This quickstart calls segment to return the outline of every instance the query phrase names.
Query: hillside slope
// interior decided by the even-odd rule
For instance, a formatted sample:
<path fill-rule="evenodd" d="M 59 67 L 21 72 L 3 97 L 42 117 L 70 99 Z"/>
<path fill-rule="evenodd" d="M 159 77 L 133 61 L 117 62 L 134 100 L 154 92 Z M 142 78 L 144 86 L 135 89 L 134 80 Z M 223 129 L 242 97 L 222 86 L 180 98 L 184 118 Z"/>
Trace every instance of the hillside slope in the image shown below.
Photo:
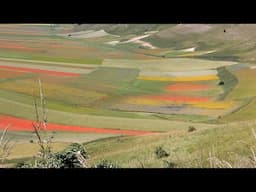
<path fill-rule="evenodd" d="M 254 149 L 256 142 L 252 132 L 252 128 L 255 127 L 255 123 L 247 123 L 245 124 L 236 124 L 224 125 L 214 128 L 201 130 L 199 129 L 194 132 L 188 132 L 183 130 L 145 136 L 127 137 L 104 139 L 85 144 L 85 146 L 88 150 L 90 155 L 90 163 L 99 161 L 105 159 L 116 163 L 122 167 L 152 168 L 159 167 L 175 167 L 180 168 L 197 167 L 201 168 L 214 167 L 254 167 L 253 161 L 249 158 L 252 156 L 252 149 Z M 157 147 L 162 147 L 169 155 L 168 157 L 158 158 L 155 153 Z"/>

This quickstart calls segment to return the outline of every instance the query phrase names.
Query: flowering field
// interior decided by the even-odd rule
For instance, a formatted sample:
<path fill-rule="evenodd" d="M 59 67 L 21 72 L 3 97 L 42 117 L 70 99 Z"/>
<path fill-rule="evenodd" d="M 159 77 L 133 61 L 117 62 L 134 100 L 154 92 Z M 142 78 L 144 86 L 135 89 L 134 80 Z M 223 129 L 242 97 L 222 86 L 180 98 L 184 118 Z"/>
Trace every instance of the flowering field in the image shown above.
<path fill-rule="evenodd" d="M 202 108 L 211 109 L 226 109 L 231 108 L 234 104 L 234 102 L 232 101 L 211 101 L 209 102 L 198 102 L 193 104 L 194 107 Z"/>
<path fill-rule="evenodd" d="M 171 84 L 165 87 L 165 90 L 168 91 L 192 91 L 196 90 L 200 91 L 209 89 L 210 87 L 208 85 L 200 84 L 183 83 L 174 83 L 176 84 Z"/>
<path fill-rule="evenodd" d="M 159 81 L 173 81 L 178 82 L 195 81 L 204 81 L 215 80 L 219 78 L 215 75 L 204 75 L 206 76 L 201 76 L 185 77 L 159 77 L 145 76 L 141 76 L 136 79 L 138 79 L 142 80 Z"/>
<path fill-rule="evenodd" d="M 111 129 L 97 128 L 89 127 L 73 126 L 57 124 L 56 124 L 51 123 L 47 125 L 47 131 L 58 131 L 77 132 L 97 133 L 124 135 L 140 135 L 153 133 L 154 132 L 146 131 L 124 130 Z M 33 121 L 28 120 L 24 119 L 16 118 L 10 116 L 6 116 L 0 115 L 0 129 L 4 129 L 6 126 L 10 125 L 10 130 L 15 131 L 33 131 L 32 125 Z"/>

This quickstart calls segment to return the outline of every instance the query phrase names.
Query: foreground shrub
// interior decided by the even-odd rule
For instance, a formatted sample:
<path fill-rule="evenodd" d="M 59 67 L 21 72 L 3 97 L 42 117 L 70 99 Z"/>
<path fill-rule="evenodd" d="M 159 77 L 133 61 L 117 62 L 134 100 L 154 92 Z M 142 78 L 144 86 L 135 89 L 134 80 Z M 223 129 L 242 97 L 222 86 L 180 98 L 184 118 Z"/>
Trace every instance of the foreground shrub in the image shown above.
<path fill-rule="evenodd" d="M 16 167 L 19 168 L 85 168 L 87 167 L 86 163 L 86 159 L 88 159 L 87 151 L 85 149 L 83 145 L 77 143 L 73 143 L 61 152 L 55 153 L 50 152 L 46 157 L 42 158 L 36 158 L 33 163 L 29 162 L 22 162 L 17 164 Z"/>
<path fill-rule="evenodd" d="M 88 159 L 88 155 L 83 145 L 77 143 L 73 143 L 64 150 L 63 151 L 56 154 L 55 153 L 55 158 L 59 163 L 60 161 L 60 168 L 79 168 L 86 167 L 86 159 Z"/>
<path fill-rule="evenodd" d="M 92 168 L 119 168 L 119 166 L 117 164 L 107 160 L 103 160 L 101 161 Z"/>

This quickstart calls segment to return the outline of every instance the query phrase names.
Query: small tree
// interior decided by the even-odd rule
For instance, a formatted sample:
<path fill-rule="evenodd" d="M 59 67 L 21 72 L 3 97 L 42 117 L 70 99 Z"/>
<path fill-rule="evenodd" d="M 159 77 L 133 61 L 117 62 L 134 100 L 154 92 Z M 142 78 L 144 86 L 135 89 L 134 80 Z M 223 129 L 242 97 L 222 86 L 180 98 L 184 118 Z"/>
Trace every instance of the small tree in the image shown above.
<path fill-rule="evenodd" d="M 41 81 L 42 80 L 38 79 L 39 88 L 40 100 L 41 106 L 42 120 L 40 120 L 40 117 L 38 107 L 37 100 L 34 93 L 33 92 L 34 98 L 34 102 L 35 114 L 36 122 L 32 124 L 34 131 L 38 140 L 39 148 L 40 146 L 39 156 L 43 158 L 47 158 L 47 156 L 51 151 L 50 142 L 51 144 L 52 137 L 48 137 L 48 139 L 46 134 L 47 124 L 47 118 L 45 106 L 46 104 L 41 82 Z M 44 133 L 44 138 L 43 136 Z"/>
<path fill-rule="evenodd" d="M 62 151 L 57 153 L 53 153 L 50 145 L 54 136 L 48 137 L 47 134 L 47 118 L 45 106 L 45 98 L 43 92 L 41 81 L 42 80 L 38 79 L 40 97 L 41 111 L 42 117 L 40 118 L 38 106 L 37 101 L 34 94 L 34 103 L 36 122 L 32 124 L 35 134 L 37 138 L 40 149 L 37 157 L 31 162 L 21 162 L 16 165 L 17 168 L 84 168 L 88 167 L 86 161 L 88 157 L 87 153 L 83 145 L 76 143 L 72 144 Z"/>

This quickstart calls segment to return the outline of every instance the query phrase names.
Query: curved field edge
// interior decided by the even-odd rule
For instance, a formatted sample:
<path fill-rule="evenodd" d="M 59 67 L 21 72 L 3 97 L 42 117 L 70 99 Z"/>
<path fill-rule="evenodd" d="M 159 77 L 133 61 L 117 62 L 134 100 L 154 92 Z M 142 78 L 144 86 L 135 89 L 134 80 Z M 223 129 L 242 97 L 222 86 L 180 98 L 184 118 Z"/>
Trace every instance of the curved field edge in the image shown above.
<path fill-rule="evenodd" d="M 217 74 L 219 78 L 220 81 L 224 82 L 224 85 L 222 85 L 223 91 L 223 92 L 220 96 L 219 94 L 218 100 L 224 100 L 227 95 L 233 90 L 236 85 L 237 87 L 238 82 L 238 78 L 233 74 L 225 67 L 219 67 L 221 68 L 217 68 L 218 73 Z"/>
<path fill-rule="evenodd" d="M 256 119 L 255 118 L 256 113 L 255 106 L 256 102 L 255 101 L 256 92 L 254 87 L 254 83 L 253 83 L 256 79 L 256 71 L 253 69 L 248 68 L 244 68 L 237 71 L 232 72 L 238 79 L 238 84 L 226 98 L 226 100 L 235 100 L 241 103 L 239 107 L 233 112 L 229 114 L 228 114 L 218 121 L 223 122 L 243 121 Z"/>

